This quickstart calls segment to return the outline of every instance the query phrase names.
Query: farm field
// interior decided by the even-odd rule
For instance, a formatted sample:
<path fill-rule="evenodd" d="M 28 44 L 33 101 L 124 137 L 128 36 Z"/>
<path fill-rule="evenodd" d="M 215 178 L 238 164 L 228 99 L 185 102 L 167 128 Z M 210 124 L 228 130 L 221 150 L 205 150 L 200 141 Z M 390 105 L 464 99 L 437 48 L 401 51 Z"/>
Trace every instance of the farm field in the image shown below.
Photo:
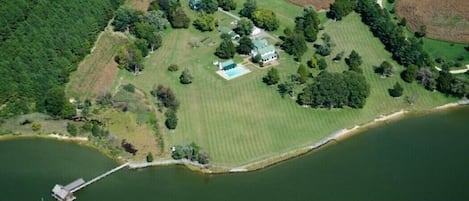
<path fill-rule="evenodd" d="M 124 71 L 118 72 L 125 82 L 130 82 L 147 94 L 155 84 L 163 84 L 172 88 L 181 104 L 178 114 L 179 121 L 177 129 L 173 132 L 164 131 L 165 140 L 171 145 L 195 142 L 211 155 L 212 164 L 234 167 L 280 154 L 298 148 L 313 144 L 322 138 L 337 130 L 368 122 L 381 115 L 396 112 L 402 109 L 413 110 L 427 109 L 453 101 L 443 95 L 426 91 L 416 84 L 404 84 L 397 74 L 393 77 L 385 79 L 374 73 L 374 67 L 386 60 L 391 61 L 390 53 L 386 52 L 378 39 L 373 37 L 358 15 L 353 13 L 339 22 L 326 22 L 324 31 L 330 35 L 336 46 L 332 55 L 342 51 L 348 55 L 352 49 L 360 53 L 364 61 L 362 66 L 365 75 L 371 86 L 371 94 L 364 109 L 356 110 L 347 108 L 330 110 L 303 108 L 287 97 L 282 99 L 274 87 L 267 86 L 261 81 L 267 70 L 247 66 L 252 72 L 234 80 L 226 81 L 215 73 L 216 67 L 211 64 L 216 58 L 213 54 L 215 48 L 204 44 L 197 48 L 191 48 L 190 41 L 208 38 L 217 42 L 221 40 L 216 32 L 199 32 L 192 27 L 187 30 L 170 30 L 165 34 L 163 46 L 144 61 L 145 69 L 138 77 Z M 283 78 L 296 72 L 298 66 L 290 56 L 280 53 L 280 65 L 276 66 Z M 404 96 L 415 97 L 415 105 L 409 106 L 403 98 L 393 99 L 386 92 L 397 80 L 405 87 Z M 195 81 L 190 85 L 181 85 L 178 78 L 181 72 L 171 73 L 166 70 L 170 64 L 176 64 L 191 71 Z M 344 62 L 332 63 L 332 57 L 327 59 L 330 64 L 329 71 L 342 71 L 347 68 Z M 289 10 L 289 15 L 295 16 L 301 14 L 301 8 L 296 6 L 297 14 Z M 188 11 L 192 15 L 196 14 L 192 11 Z M 266 4 L 271 1 L 261 1 Z M 399 67 L 398 73 L 403 68 Z"/>
<path fill-rule="evenodd" d="M 397 2 L 396 11 L 400 17 L 405 17 L 407 21 L 407 25 L 414 31 L 417 31 L 421 25 L 426 25 L 428 37 L 448 41 L 465 43 L 469 43 L 469 12 L 467 12 L 469 8 L 469 1 L 463 0 L 447 0 L 443 1 L 435 0 L 422 0 L 418 1 L 410 0 L 400 0 Z"/>

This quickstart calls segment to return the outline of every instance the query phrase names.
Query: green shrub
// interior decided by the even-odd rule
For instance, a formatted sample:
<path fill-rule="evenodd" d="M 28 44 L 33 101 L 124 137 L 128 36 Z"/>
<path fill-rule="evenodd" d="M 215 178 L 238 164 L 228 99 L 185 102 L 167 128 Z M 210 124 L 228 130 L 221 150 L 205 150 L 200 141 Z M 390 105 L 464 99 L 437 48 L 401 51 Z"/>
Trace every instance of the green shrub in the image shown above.
<path fill-rule="evenodd" d="M 123 86 L 123 89 L 126 91 L 133 93 L 135 92 L 135 86 L 130 83 L 128 84 Z"/>
<path fill-rule="evenodd" d="M 175 64 L 171 64 L 168 68 L 168 71 L 173 72 L 175 72 L 179 70 L 179 66 Z"/>
<path fill-rule="evenodd" d="M 41 128 L 42 127 L 40 123 L 34 122 L 36 123 L 32 123 L 31 127 L 34 132 L 36 132 L 40 130 Z"/>
<path fill-rule="evenodd" d="M 75 136 L 77 135 L 78 131 L 77 127 L 73 124 L 71 123 L 67 123 L 67 131 L 70 135 Z"/>
<path fill-rule="evenodd" d="M 153 162 L 154 159 L 152 154 L 153 153 L 149 152 L 146 157 L 146 161 L 149 162 Z"/>

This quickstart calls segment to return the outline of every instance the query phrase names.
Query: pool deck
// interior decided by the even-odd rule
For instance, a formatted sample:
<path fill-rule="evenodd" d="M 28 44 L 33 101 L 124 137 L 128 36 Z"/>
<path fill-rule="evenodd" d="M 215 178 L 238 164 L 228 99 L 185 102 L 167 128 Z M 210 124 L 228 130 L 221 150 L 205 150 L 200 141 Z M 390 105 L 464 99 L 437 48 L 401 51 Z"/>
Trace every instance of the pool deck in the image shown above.
<path fill-rule="evenodd" d="M 249 69 L 243 66 L 238 64 L 237 68 L 243 68 L 244 70 L 243 72 L 231 77 L 227 76 L 225 72 L 226 71 L 220 70 L 216 71 L 216 73 L 222 77 L 227 80 L 231 80 L 233 79 L 249 73 L 252 72 Z"/>

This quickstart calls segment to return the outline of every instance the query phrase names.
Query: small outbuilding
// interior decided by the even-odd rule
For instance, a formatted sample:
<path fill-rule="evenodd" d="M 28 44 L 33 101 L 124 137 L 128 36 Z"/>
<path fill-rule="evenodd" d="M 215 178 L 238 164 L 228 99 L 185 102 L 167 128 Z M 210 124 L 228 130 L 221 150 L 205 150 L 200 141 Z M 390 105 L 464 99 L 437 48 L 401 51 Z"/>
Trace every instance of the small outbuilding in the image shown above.
<path fill-rule="evenodd" d="M 73 194 L 73 193 L 63 187 L 63 186 L 56 184 L 52 190 L 52 197 L 54 198 L 58 201 L 72 201 L 76 199 L 76 198 Z"/>
<path fill-rule="evenodd" d="M 232 69 L 236 67 L 238 65 L 231 59 L 223 62 L 219 62 L 218 64 L 219 70 L 223 70 L 224 71 Z"/>
<path fill-rule="evenodd" d="M 194 10 L 199 10 L 201 5 L 201 0 L 190 0 L 189 3 L 189 7 Z"/>
<path fill-rule="evenodd" d="M 227 27 L 220 27 L 219 30 L 221 34 L 226 34 L 230 35 L 232 40 L 235 40 L 240 38 L 240 35 L 235 32 L 231 29 Z"/>

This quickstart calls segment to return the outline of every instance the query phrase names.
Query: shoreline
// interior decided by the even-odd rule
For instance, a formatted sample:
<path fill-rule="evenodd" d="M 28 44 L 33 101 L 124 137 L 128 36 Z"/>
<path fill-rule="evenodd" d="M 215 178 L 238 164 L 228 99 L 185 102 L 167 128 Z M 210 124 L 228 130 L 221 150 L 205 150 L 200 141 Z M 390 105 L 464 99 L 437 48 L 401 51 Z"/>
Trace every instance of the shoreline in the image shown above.
<path fill-rule="evenodd" d="M 435 107 L 427 110 L 413 111 L 402 110 L 389 114 L 384 114 L 380 115 L 371 121 L 348 128 L 341 129 L 334 132 L 311 145 L 305 146 L 284 152 L 280 154 L 235 167 L 220 166 L 214 165 L 203 165 L 187 160 L 177 160 L 161 158 L 157 158 L 152 162 L 126 160 L 119 156 L 117 157 L 111 156 L 106 149 L 97 146 L 89 141 L 87 137 L 74 137 L 55 134 L 26 135 L 10 134 L 0 136 L 0 141 L 5 140 L 12 140 L 25 138 L 36 138 L 61 141 L 74 143 L 94 149 L 109 158 L 120 164 L 126 162 L 130 162 L 129 169 L 132 170 L 144 169 L 154 167 L 177 165 L 183 165 L 188 169 L 206 174 L 218 174 L 239 173 L 256 171 L 308 154 L 334 144 L 331 142 L 339 142 L 369 129 L 380 125 L 386 123 L 402 119 L 412 114 L 428 114 L 445 110 L 457 108 L 469 105 L 469 101 L 459 101 Z"/>

